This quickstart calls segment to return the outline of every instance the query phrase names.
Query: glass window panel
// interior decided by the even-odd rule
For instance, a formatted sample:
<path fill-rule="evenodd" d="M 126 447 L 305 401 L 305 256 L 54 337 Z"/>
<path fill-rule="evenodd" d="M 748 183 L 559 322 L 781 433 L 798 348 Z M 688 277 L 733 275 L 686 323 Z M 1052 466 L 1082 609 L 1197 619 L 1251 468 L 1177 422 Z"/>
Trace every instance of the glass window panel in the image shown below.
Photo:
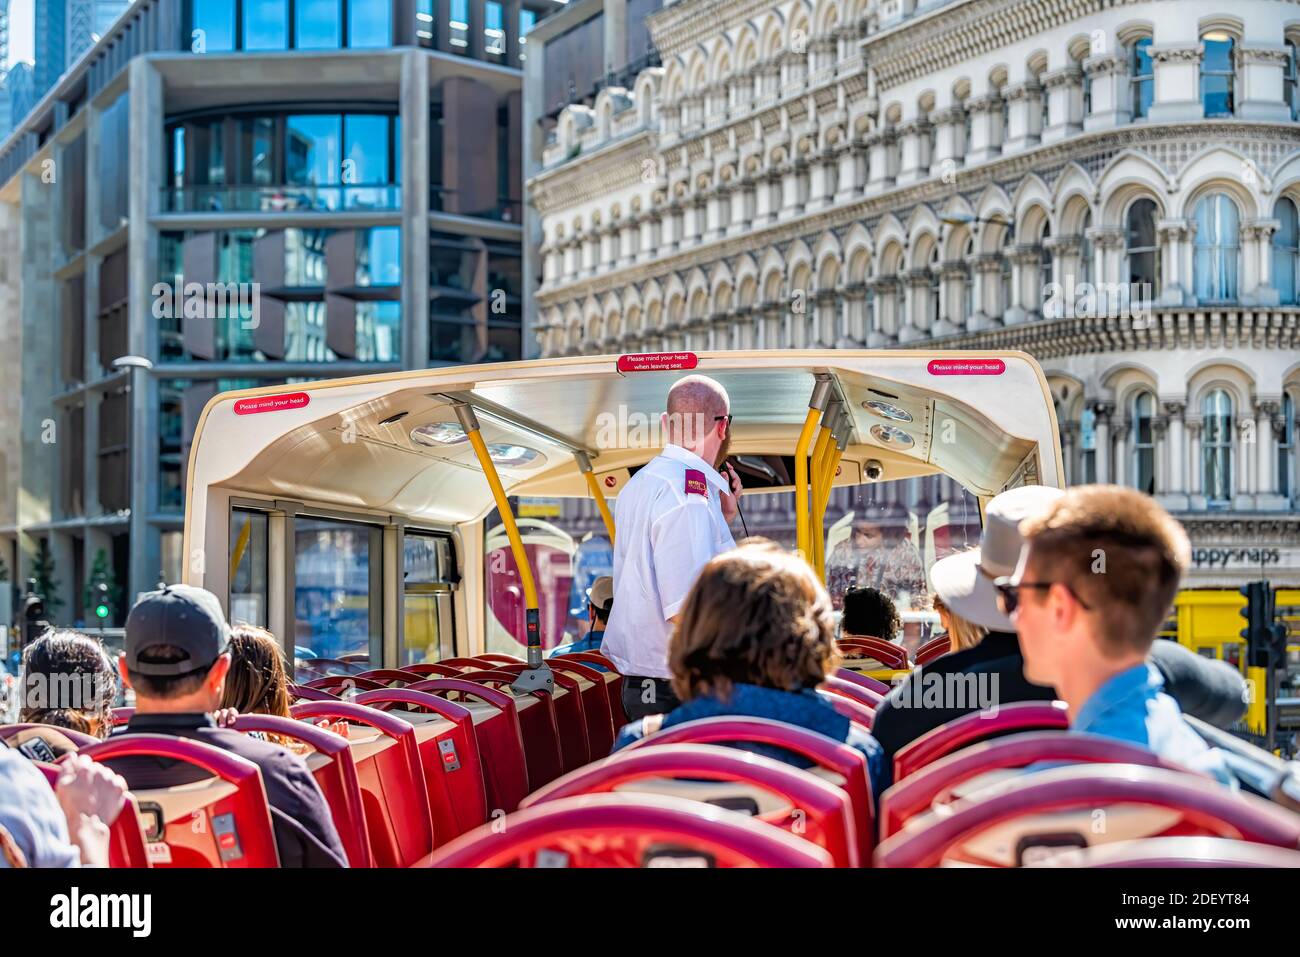
<path fill-rule="evenodd" d="M 247 50 L 283 50 L 288 48 L 288 0 L 243 0 L 242 9 L 243 22 L 242 27 L 242 49 Z"/>
<path fill-rule="evenodd" d="M 341 46 L 341 17 L 340 0 L 295 0 L 295 46 L 300 49 L 333 49 Z"/>
<path fill-rule="evenodd" d="M 286 144 L 286 178 L 289 184 L 309 186 L 328 186 L 338 184 L 341 178 L 341 133 L 342 121 L 339 115 L 321 114 L 317 115 L 296 115 L 287 117 Z M 315 197 L 308 205 L 333 207 L 334 203 L 330 198 L 331 193 L 323 197 Z"/>
<path fill-rule="evenodd" d="M 1236 204 L 1226 195 L 1221 193 L 1205 197 L 1197 204 L 1195 216 L 1197 229 L 1195 240 L 1195 276 L 1196 296 L 1203 301 L 1234 301 L 1237 297 L 1237 280 L 1239 256 L 1239 224 Z"/>
<path fill-rule="evenodd" d="M 292 286 L 323 287 L 325 282 L 325 265 L 324 246 L 329 230 L 289 228 L 285 230 L 285 250 L 286 254 L 285 285 Z"/>
<path fill-rule="evenodd" d="M 233 572 L 230 581 L 229 619 L 265 627 L 267 623 L 268 589 L 267 576 L 268 542 L 268 516 L 262 512 L 233 508 L 230 515 L 230 562 Z"/>
<path fill-rule="evenodd" d="M 1234 111 L 1234 88 L 1235 70 L 1233 62 L 1234 43 L 1231 37 L 1221 33 L 1211 33 L 1203 38 L 1204 51 L 1201 64 L 1201 94 L 1206 117 L 1232 115 Z"/>
<path fill-rule="evenodd" d="M 1232 496 L 1233 407 L 1231 399 L 1224 390 L 1215 390 L 1206 396 L 1203 402 L 1203 436 L 1202 445 L 1203 467 L 1203 489 L 1208 502 L 1215 503 L 1228 503 Z"/>
<path fill-rule="evenodd" d="M 1148 36 L 1135 42 L 1131 67 L 1132 73 L 1133 94 L 1132 113 L 1134 118 L 1142 118 L 1148 116 L 1153 99 L 1154 87 L 1154 75 L 1150 49 L 1152 41 Z"/>
<path fill-rule="evenodd" d="M 357 358 L 364 361 L 393 362 L 400 358 L 400 337 L 401 313 L 400 302 L 395 301 L 361 301 L 356 303 L 356 324 Z"/>
<path fill-rule="evenodd" d="M 450 45 L 463 48 L 468 46 L 468 0 L 451 0 L 449 20 L 450 38 Z"/>
<path fill-rule="evenodd" d="M 359 114 L 344 116 L 344 156 L 342 179 L 345 184 L 353 184 L 346 191 L 346 206 L 350 208 L 384 206 L 388 190 L 372 188 L 376 185 L 389 182 L 389 127 L 390 119 L 387 115 Z"/>
<path fill-rule="evenodd" d="M 373 227 L 365 231 L 363 241 L 358 247 L 357 286 L 395 286 L 401 283 L 400 227 Z"/>
<path fill-rule="evenodd" d="M 301 301 L 286 303 L 285 320 L 285 361 L 324 362 L 334 361 L 337 357 L 326 345 L 325 306 L 324 301 Z"/>
<path fill-rule="evenodd" d="M 1293 305 L 1298 303 L 1297 293 L 1300 288 L 1300 224 L 1296 204 L 1292 199 L 1283 197 L 1275 206 L 1274 217 L 1280 224 L 1272 239 L 1272 272 L 1273 284 L 1279 293 L 1280 303 L 1284 305 Z"/>
<path fill-rule="evenodd" d="M 450 652 L 453 633 L 451 580 L 454 574 L 450 541 L 446 536 L 407 532 L 404 537 L 404 624 L 402 664 L 436 661 L 441 657 L 444 637 Z"/>
<path fill-rule="evenodd" d="M 503 25 L 503 9 L 501 4 L 492 0 L 487 0 L 484 4 L 484 47 L 487 54 L 499 56 L 505 54 L 505 41 Z"/>
<path fill-rule="evenodd" d="M 274 160 L 275 120 L 271 117 L 243 117 L 237 120 L 236 131 L 236 158 L 235 181 L 237 185 L 272 185 L 275 180 Z"/>
<path fill-rule="evenodd" d="M 373 48 L 390 46 L 392 40 L 392 31 L 391 24 L 392 4 L 387 0 L 348 0 L 348 46 L 354 48 Z"/>
<path fill-rule="evenodd" d="M 191 24 L 190 49 L 197 53 L 230 51 L 235 49 L 235 0 L 191 0 Z"/>
<path fill-rule="evenodd" d="M 372 576 L 381 560 L 380 531 L 372 526 L 302 516 L 295 519 L 295 644 L 310 650 L 315 657 L 338 658 L 346 654 L 365 653 L 376 659 L 380 636 L 372 627 L 372 603 Z"/>

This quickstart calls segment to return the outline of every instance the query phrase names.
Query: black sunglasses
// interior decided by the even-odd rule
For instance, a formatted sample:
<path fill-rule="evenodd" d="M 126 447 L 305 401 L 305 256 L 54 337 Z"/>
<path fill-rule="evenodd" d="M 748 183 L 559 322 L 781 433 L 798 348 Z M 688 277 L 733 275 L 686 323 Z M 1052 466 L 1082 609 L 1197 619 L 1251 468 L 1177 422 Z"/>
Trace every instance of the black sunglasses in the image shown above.
<path fill-rule="evenodd" d="M 731 414 L 720 416 L 715 416 L 713 421 L 721 421 L 725 420 L 727 429 L 729 432 L 734 416 Z"/>
<path fill-rule="evenodd" d="M 1046 590 L 1059 583 L 1066 588 L 1083 609 L 1090 610 L 1090 606 L 1085 603 L 1065 582 L 1025 582 L 1013 583 L 1011 576 L 998 578 L 994 582 L 994 586 L 997 592 L 998 604 L 1001 611 L 1004 615 L 1009 616 L 1013 614 L 1020 604 L 1020 589 Z"/>

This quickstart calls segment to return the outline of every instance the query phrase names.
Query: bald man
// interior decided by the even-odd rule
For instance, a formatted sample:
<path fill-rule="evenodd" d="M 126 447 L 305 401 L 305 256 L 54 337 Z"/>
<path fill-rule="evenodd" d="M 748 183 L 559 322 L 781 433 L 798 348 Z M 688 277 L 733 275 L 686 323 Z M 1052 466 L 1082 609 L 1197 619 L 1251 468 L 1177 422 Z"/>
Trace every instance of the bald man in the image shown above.
<path fill-rule="evenodd" d="M 723 386 L 706 376 L 694 375 L 679 380 L 668 393 L 667 411 L 660 416 L 665 448 L 629 481 L 617 498 L 614 556 L 614 601 L 601 648 L 624 676 L 623 705 L 630 721 L 670 711 L 679 703 L 670 686 L 667 651 L 676 618 L 700 570 L 713 556 L 735 546 L 728 524 L 736 516 L 742 483 L 732 466 L 725 464 L 731 425 L 729 398 Z"/>

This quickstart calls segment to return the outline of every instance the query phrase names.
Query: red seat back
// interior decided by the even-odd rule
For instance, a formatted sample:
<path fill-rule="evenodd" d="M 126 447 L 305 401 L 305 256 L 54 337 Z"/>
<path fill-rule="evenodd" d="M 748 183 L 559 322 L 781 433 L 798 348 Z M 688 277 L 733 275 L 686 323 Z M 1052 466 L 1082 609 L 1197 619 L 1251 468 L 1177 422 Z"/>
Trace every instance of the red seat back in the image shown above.
<path fill-rule="evenodd" d="M 123 734 L 81 749 L 80 753 L 107 765 L 117 758 L 150 757 L 190 764 L 235 787 L 234 792 L 173 820 L 164 821 L 160 843 L 167 845 L 170 861 L 153 857 L 154 866 L 243 868 L 248 867 L 278 867 L 279 861 L 266 793 L 257 764 L 208 744 L 188 739 L 142 734 Z"/>
<path fill-rule="evenodd" d="M 924 665 L 950 652 L 951 648 L 951 637 L 944 635 L 927 642 L 915 651 L 914 661 L 916 665 Z"/>
<path fill-rule="evenodd" d="M 356 677 L 376 682 L 383 686 L 394 687 L 402 687 L 423 679 L 424 675 L 419 673 L 408 671 L 404 669 L 375 669 L 363 673 Z"/>
<path fill-rule="evenodd" d="M 515 664 L 522 664 L 525 662 L 516 656 L 498 653 L 484 653 L 474 657 L 483 661 L 496 663 Z"/>
<path fill-rule="evenodd" d="M 486 670 L 492 668 L 496 663 L 481 657 L 462 657 L 441 658 L 438 663 L 444 666 L 455 667 L 463 670 Z"/>
<path fill-rule="evenodd" d="M 621 753 L 644 747 L 680 743 L 709 744 L 729 744 L 739 742 L 759 743 L 779 747 L 799 755 L 821 768 L 845 778 L 842 788 L 848 796 L 855 821 L 860 864 L 869 862 L 875 838 L 872 790 L 865 755 L 852 746 L 835 741 L 819 733 L 771 719 L 739 716 L 727 716 L 694 720 L 665 728 L 629 744 Z"/>
<path fill-rule="evenodd" d="M 603 672 L 575 661 L 552 658 L 547 660 L 555 673 L 563 672 L 588 683 L 588 687 L 580 691 L 586 721 L 587 739 L 592 760 L 608 755 L 612 749 L 617 729 L 615 725 L 609 697 L 610 684 L 606 680 Z"/>
<path fill-rule="evenodd" d="M 308 745 L 322 760 L 312 761 L 316 766 L 312 773 L 324 796 L 351 867 L 369 868 L 373 862 L 358 775 L 348 739 L 304 721 L 270 715 L 248 714 L 239 716 L 234 726 L 235 730 L 246 733 L 257 732 L 274 735 Z"/>
<path fill-rule="evenodd" d="M 417 728 L 419 746 L 434 828 L 435 846 L 440 846 L 452 838 L 485 822 L 489 815 L 479 749 L 471 712 L 464 707 L 438 696 L 409 688 L 396 688 L 363 693 L 355 698 L 355 703 L 387 711 L 399 706 L 436 714 L 450 722 L 451 727 L 435 735 L 422 736 Z"/>
<path fill-rule="evenodd" d="M 880 694 L 859 684 L 841 678 L 834 675 L 828 675 L 824 679 L 820 687 L 833 694 L 852 699 L 860 703 L 874 711 L 884 697 Z"/>
<path fill-rule="evenodd" d="M 488 825 L 466 834 L 433 856 L 432 867 L 505 867 L 521 862 L 535 867 L 544 855 L 547 866 L 590 867 L 638 867 L 652 864 L 656 856 L 683 852 L 712 867 L 831 868 L 833 861 L 824 849 L 763 823 L 734 813 L 701 805 L 697 802 L 651 795 L 594 794 L 551 802 L 509 815 L 504 829 Z"/>
<path fill-rule="evenodd" d="M 135 711 L 134 707 L 118 707 L 112 709 L 111 715 L 113 727 L 116 728 L 129 722 Z"/>
<path fill-rule="evenodd" d="M 0 725 L 0 739 L 16 749 L 19 745 L 14 740 L 20 738 L 25 740 L 35 737 L 41 737 L 43 732 L 49 732 L 53 736 L 61 736 L 76 749 L 98 743 L 102 739 L 71 729 L 36 723 L 17 723 L 19 724 Z"/>
<path fill-rule="evenodd" d="M 574 675 L 560 670 L 551 669 L 557 693 L 551 698 L 559 737 L 563 771 L 568 772 L 586 764 L 595 757 L 604 756 L 592 753 L 588 736 L 588 725 L 580 682 Z M 517 678 L 527 668 L 527 664 L 501 664 L 493 668 L 493 672 Z"/>
<path fill-rule="evenodd" d="M 110 829 L 109 868 L 149 868 L 153 865 L 149 861 L 143 826 L 140 818 L 138 805 L 134 796 L 128 793 L 122 810 Z M 60 772 L 58 765 L 34 760 L 35 765 L 42 771 L 52 788 L 56 785 Z M 98 743 L 98 739 L 91 738 L 91 743 Z"/>
<path fill-rule="evenodd" d="M 303 702 L 290 708 L 294 718 L 342 720 L 372 728 L 396 743 L 361 757 L 357 757 L 358 741 L 351 739 L 374 865 L 381 867 L 408 867 L 420 861 L 432 851 L 434 838 L 428 796 L 414 728 L 408 723 L 377 710 L 352 702 Z"/>
<path fill-rule="evenodd" d="M 564 773 L 564 761 L 561 749 L 559 729 L 552 695 L 543 690 L 530 693 L 538 701 L 534 705 L 522 707 L 516 702 L 519 722 L 525 753 L 529 784 L 534 788 L 553 780 Z M 490 687 L 508 690 L 516 678 L 508 673 L 492 671 L 467 672 L 463 677 L 467 680 Z"/>
<path fill-rule="evenodd" d="M 1121 763 L 1178 769 L 1146 749 L 1128 742 L 1070 731 L 1036 731 L 1017 734 L 971 745 L 928 764 L 892 786 L 882 795 L 879 815 L 881 839 L 899 831 L 908 819 L 933 807 L 936 802 L 944 802 L 958 786 L 990 771 L 1007 768 L 1022 768 L 1040 762 L 1097 763 Z"/>
<path fill-rule="evenodd" d="M 514 811 L 530 789 L 523 738 L 515 699 L 510 693 L 459 678 L 439 678 L 420 682 L 405 689 L 445 697 L 455 696 L 483 702 L 495 708 L 497 713 L 476 723 L 474 729 L 480 756 L 485 796 L 489 814 Z"/>
<path fill-rule="evenodd" d="M 1169 867 L 1216 868 L 1273 868 L 1300 869 L 1300 850 L 1289 849 L 1222 838 L 1184 836 L 1137 839 L 1064 852 L 1028 866 L 1080 868 L 1165 868 Z"/>
<path fill-rule="evenodd" d="M 590 665 L 599 665 L 605 668 L 607 672 L 615 676 L 613 681 L 609 682 L 611 708 L 616 729 L 630 722 L 622 703 L 623 676 L 608 657 L 596 652 L 570 652 L 547 661 L 568 660 Z"/>
<path fill-rule="evenodd" d="M 1017 702 L 986 711 L 973 712 L 931 730 L 895 753 L 893 781 L 901 781 L 913 772 L 937 759 L 976 742 L 1018 731 L 1041 730 L 1063 730 L 1069 727 L 1067 707 L 1064 702 Z"/>
<path fill-rule="evenodd" d="M 873 677 L 845 668 L 837 668 L 831 673 L 835 677 L 859 685 L 883 697 L 889 694 L 891 686 Z"/>
<path fill-rule="evenodd" d="M 841 655 L 846 658 L 869 658 L 877 661 L 886 668 L 895 669 L 905 669 L 909 667 L 906 650 L 901 646 L 880 638 L 855 636 L 851 638 L 841 638 L 837 642 Z"/>
<path fill-rule="evenodd" d="M 305 683 L 306 688 L 326 691 L 340 695 L 356 691 L 377 690 L 385 687 L 383 683 L 356 675 L 329 675 Z"/>
<path fill-rule="evenodd" d="M 340 700 L 337 695 L 329 691 L 310 687 L 306 685 L 290 684 L 288 688 L 291 698 L 302 701 L 333 701 Z"/>
<path fill-rule="evenodd" d="M 961 854 L 961 848 L 994 826 L 1014 819 L 1058 811 L 1083 811 L 1089 821 L 1112 805 L 1141 806 L 1178 812 L 1178 821 L 1162 833 L 1149 836 L 1213 836 L 1294 849 L 1300 845 L 1300 817 L 1253 795 L 1231 791 L 1200 775 L 1125 764 L 1088 764 L 1027 773 L 983 789 L 948 806 L 946 814 L 936 816 L 927 826 L 905 830 L 885 839 L 876 850 L 876 864 L 888 867 L 938 867 L 947 857 Z"/>
<path fill-rule="evenodd" d="M 847 793 L 817 777 L 782 762 L 732 748 L 692 744 L 665 744 L 623 751 L 571 773 L 528 796 L 520 807 L 534 807 L 552 800 L 584 794 L 610 792 L 642 780 L 669 778 L 742 783 L 779 796 L 789 807 L 759 817 L 825 848 L 839 866 L 853 867 L 858 865 L 857 843 Z"/>
<path fill-rule="evenodd" d="M 405 665 L 401 670 L 416 674 L 426 678 L 439 676 L 444 677 L 455 677 L 463 674 L 463 669 L 439 663 L 424 662 L 415 664 Z"/>
<path fill-rule="evenodd" d="M 858 700 L 824 689 L 819 689 L 817 693 L 838 713 L 848 718 L 869 731 L 874 723 L 874 709 Z"/>

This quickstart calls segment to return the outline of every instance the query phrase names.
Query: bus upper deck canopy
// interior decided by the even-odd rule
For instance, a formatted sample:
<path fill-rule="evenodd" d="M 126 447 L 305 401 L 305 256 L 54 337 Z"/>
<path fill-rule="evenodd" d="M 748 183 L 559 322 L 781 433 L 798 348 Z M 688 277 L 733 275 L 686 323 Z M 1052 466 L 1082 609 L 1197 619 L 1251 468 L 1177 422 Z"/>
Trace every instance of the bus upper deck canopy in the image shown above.
<path fill-rule="evenodd" d="M 186 580 L 225 596 L 228 589 L 229 510 L 235 500 L 290 501 L 314 509 L 343 511 L 416 527 L 447 528 L 480 522 L 494 506 L 492 491 L 457 419 L 457 403 L 474 408 L 506 494 L 587 497 L 590 487 L 579 463 L 585 453 L 605 494 L 614 498 L 636 468 L 657 454 L 659 420 L 671 384 L 686 373 L 707 374 L 722 383 L 732 399 L 732 455 L 791 456 L 809 417 L 809 402 L 820 379 L 848 413 L 839 432 L 844 449 L 834 485 L 865 483 L 867 462 L 879 462 L 883 480 L 946 473 L 982 502 L 1006 488 L 1024 484 L 1064 484 L 1053 402 L 1038 363 L 1023 353 L 822 350 L 689 353 L 621 363 L 617 356 L 575 357 L 423 370 L 224 393 L 209 401 L 196 428 L 190 459 L 185 527 Z"/>

